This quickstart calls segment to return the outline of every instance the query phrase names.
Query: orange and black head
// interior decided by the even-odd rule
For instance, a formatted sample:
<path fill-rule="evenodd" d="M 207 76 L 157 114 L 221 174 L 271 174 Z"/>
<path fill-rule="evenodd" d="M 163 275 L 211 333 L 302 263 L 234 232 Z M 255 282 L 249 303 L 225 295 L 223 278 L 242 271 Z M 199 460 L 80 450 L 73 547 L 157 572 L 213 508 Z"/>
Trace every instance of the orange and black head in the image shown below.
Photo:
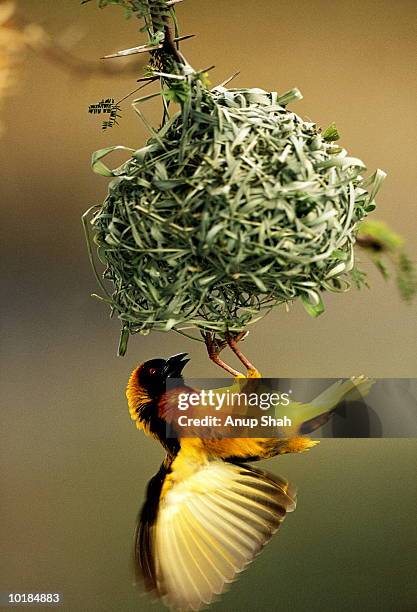
<path fill-rule="evenodd" d="M 182 385 L 182 371 L 184 367 L 189 360 L 186 353 L 180 353 L 167 359 L 158 358 L 147 361 L 136 368 L 132 373 L 129 380 L 126 393 L 131 418 L 137 422 L 138 429 L 144 427 L 143 420 L 147 420 L 146 415 L 154 413 L 157 409 L 158 401 L 165 392 L 167 385 L 167 379 L 178 379 L 178 383 Z"/>
<path fill-rule="evenodd" d="M 165 391 L 168 378 L 182 380 L 182 371 L 184 367 L 189 360 L 186 353 L 180 353 L 167 359 L 158 358 L 147 361 L 136 369 L 137 382 L 140 387 L 145 390 L 152 399 L 158 399 Z"/>

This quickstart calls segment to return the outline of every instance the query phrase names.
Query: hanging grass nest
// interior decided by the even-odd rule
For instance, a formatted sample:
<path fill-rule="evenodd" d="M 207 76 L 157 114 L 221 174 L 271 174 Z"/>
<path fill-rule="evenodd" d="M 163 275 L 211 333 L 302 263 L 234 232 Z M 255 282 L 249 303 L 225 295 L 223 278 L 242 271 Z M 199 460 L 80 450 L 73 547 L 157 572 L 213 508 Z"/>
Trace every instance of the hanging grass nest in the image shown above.
<path fill-rule="evenodd" d="M 273 306 L 300 298 L 309 313 L 315 316 L 323 310 L 321 291 L 341 292 L 349 288 L 349 277 L 354 265 L 353 249 L 358 224 L 375 206 L 374 197 L 385 174 L 379 170 L 365 181 L 361 175 L 366 166 L 333 143 L 339 137 L 334 126 L 323 132 L 313 123 L 304 120 L 286 108 L 287 104 L 302 95 L 295 89 L 281 96 L 258 89 L 206 89 L 197 77 L 188 76 L 184 85 L 181 111 L 167 121 L 159 132 L 155 132 L 145 147 L 132 152 L 131 158 L 122 166 L 111 172 L 101 161 L 112 149 L 100 150 L 92 159 L 97 172 L 113 177 L 106 200 L 96 211 L 91 221 L 99 258 L 107 266 L 103 277 L 111 282 L 113 292 L 105 298 L 122 322 L 125 340 L 129 333 L 197 328 L 221 334 L 243 330 Z"/>

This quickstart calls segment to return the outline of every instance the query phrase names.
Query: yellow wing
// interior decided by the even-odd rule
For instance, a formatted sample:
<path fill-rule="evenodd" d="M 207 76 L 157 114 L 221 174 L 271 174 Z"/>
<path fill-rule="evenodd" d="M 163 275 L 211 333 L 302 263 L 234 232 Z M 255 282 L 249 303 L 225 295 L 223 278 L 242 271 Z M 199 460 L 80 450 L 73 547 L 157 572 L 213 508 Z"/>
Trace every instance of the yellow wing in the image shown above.
<path fill-rule="evenodd" d="M 197 610 L 210 603 L 256 556 L 278 528 L 287 513 L 295 509 L 295 490 L 284 480 L 252 468 L 216 460 L 198 462 L 196 455 L 188 461 L 182 450 L 175 460 L 162 488 L 153 526 L 146 525 L 146 516 L 140 528 L 138 542 L 142 533 L 147 533 L 147 544 L 139 554 L 139 562 L 145 572 L 153 572 L 149 583 L 170 607 L 181 610 Z"/>
<path fill-rule="evenodd" d="M 353 377 L 345 381 L 341 380 L 335 382 L 316 397 L 308 403 L 290 402 L 289 406 L 277 408 L 277 412 L 281 417 L 284 413 L 291 420 L 292 426 L 285 429 L 285 435 L 289 437 L 308 434 L 314 431 L 324 424 L 330 418 L 332 410 L 336 408 L 341 401 L 348 398 L 352 393 L 356 393 L 361 397 L 366 397 L 375 381 L 364 376 L 358 377 Z"/>

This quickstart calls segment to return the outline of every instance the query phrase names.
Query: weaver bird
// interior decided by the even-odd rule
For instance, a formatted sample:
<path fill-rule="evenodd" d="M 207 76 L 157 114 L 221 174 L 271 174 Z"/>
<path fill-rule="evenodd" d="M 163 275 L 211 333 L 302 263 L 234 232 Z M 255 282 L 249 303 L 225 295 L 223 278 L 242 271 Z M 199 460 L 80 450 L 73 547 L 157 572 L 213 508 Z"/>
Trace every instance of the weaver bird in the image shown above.
<path fill-rule="evenodd" d="M 284 479 L 253 468 L 246 463 L 284 453 L 305 451 L 318 443 L 298 435 L 285 439 L 239 438 L 231 439 L 168 437 L 166 426 L 171 406 L 180 391 L 189 390 L 182 378 L 182 371 L 188 360 L 185 352 L 166 359 L 152 359 L 137 367 L 131 374 L 126 391 L 130 414 L 137 427 L 161 443 L 167 454 L 158 472 L 149 482 L 135 537 L 135 563 L 144 580 L 145 588 L 155 593 L 170 607 L 180 610 L 196 610 L 211 603 L 255 557 L 276 531 L 288 512 L 292 512 L 296 505 L 296 489 Z M 302 417 L 310 422 L 309 432 L 323 424 L 319 417 L 335 405 L 326 394 L 322 408 L 313 403 L 310 412 L 304 409 Z M 167 390 L 167 378 L 175 378 L 175 387 Z M 251 366 L 248 376 L 259 376 L 258 372 Z M 340 386 L 336 386 L 334 395 L 340 400 Z"/>

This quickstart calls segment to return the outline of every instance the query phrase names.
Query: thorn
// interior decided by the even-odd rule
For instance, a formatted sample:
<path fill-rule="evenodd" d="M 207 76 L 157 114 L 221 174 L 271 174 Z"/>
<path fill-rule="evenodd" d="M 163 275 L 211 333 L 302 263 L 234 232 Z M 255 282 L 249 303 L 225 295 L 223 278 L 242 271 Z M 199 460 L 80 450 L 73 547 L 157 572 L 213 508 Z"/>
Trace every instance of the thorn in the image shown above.
<path fill-rule="evenodd" d="M 209 71 L 215 68 L 215 65 L 212 65 L 207 68 L 201 69 L 203 70 L 199 70 L 198 69 L 197 74 L 201 74 Z"/>
<path fill-rule="evenodd" d="M 240 74 L 240 71 L 237 71 L 227 79 L 215 87 L 223 87 L 230 83 L 232 80 Z"/>
<path fill-rule="evenodd" d="M 158 77 L 150 76 L 152 77 L 144 77 L 137 79 L 137 82 L 152 82 L 158 79 Z"/>
<path fill-rule="evenodd" d="M 162 48 L 164 44 L 160 44 L 156 45 L 143 45 L 119 51 L 118 52 L 101 57 L 101 59 L 108 59 L 112 58 L 123 57 L 135 54 L 146 52 L 151 52 Z M 187 35 L 178 37 L 173 39 L 175 43 L 181 41 L 195 37 L 194 33 L 193 35 Z"/>
<path fill-rule="evenodd" d="M 163 77 L 169 79 L 169 78 L 179 80 L 185 80 L 186 78 L 185 76 L 173 74 L 157 71 L 154 72 L 154 73 L 156 77 Z"/>

